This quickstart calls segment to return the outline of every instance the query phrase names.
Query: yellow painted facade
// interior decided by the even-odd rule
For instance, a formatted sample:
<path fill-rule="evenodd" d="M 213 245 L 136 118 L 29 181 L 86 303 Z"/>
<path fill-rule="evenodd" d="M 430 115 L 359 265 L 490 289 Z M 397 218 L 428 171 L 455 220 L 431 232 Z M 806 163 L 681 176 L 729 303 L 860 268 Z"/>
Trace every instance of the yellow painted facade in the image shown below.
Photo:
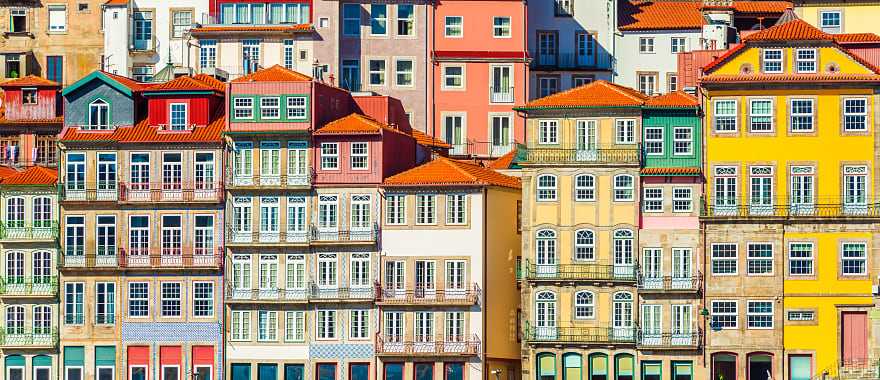
<path fill-rule="evenodd" d="M 798 17 L 819 28 L 821 28 L 829 32 L 844 33 L 872 33 L 876 32 L 876 21 L 880 16 L 880 9 L 877 2 L 867 2 L 821 1 L 797 0 L 795 4 L 794 10 Z M 824 28 L 820 21 L 823 14 L 826 13 L 838 14 L 838 11 L 840 16 L 840 29 L 829 28 L 830 24 Z"/>

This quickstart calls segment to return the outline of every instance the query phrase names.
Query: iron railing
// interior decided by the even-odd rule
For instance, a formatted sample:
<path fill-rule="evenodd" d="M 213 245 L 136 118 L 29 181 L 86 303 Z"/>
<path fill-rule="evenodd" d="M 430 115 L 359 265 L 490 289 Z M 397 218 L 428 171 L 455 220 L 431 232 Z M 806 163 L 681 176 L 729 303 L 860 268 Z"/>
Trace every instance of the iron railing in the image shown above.
<path fill-rule="evenodd" d="M 119 195 L 120 189 L 115 181 L 100 184 L 93 182 L 59 183 L 60 201 L 73 202 L 106 202 L 110 201 L 115 202 L 119 200 Z"/>
<path fill-rule="evenodd" d="M 227 244 L 245 244 L 249 245 L 258 244 L 307 244 L 310 240 L 310 233 L 303 231 L 241 231 L 236 229 L 231 225 L 227 227 Z"/>
<path fill-rule="evenodd" d="M 0 240 L 31 241 L 39 241 L 54 240 L 58 238 L 59 229 L 57 221 L 16 222 L 15 222 L 0 222 Z"/>
<path fill-rule="evenodd" d="M 30 277 L 13 277 L 5 276 L 0 278 L 0 296 L 19 296 L 23 297 L 38 296 L 55 297 L 58 293 L 58 276 Z"/>
<path fill-rule="evenodd" d="M 462 156 L 488 158 L 497 158 L 503 156 L 513 150 L 516 149 L 517 143 L 513 142 L 468 140 L 457 144 L 451 144 L 453 149 L 450 149 L 449 154 L 455 156 Z"/>
<path fill-rule="evenodd" d="M 237 174 L 230 174 L 227 179 L 226 186 L 231 189 L 275 189 L 298 188 L 309 187 L 313 181 L 315 173 L 311 168 L 307 174 L 293 174 L 265 175 L 255 174 L 248 176 Z"/>
<path fill-rule="evenodd" d="M 677 350 L 691 350 L 699 348 L 702 344 L 702 330 L 696 327 L 687 331 L 677 332 L 647 331 L 641 328 L 638 332 L 638 337 L 637 346 L 642 349 Z"/>
<path fill-rule="evenodd" d="M 34 347 L 47 348 L 56 347 L 59 341 L 59 337 L 57 328 L 53 327 L 52 328 L 42 329 L 42 328 L 31 330 L 20 329 L 16 330 L 5 328 L 0 328 L 0 347 L 7 348 L 30 348 Z"/>
<path fill-rule="evenodd" d="M 362 229 L 351 227 L 347 230 L 323 228 L 313 225 L 311 226 L 310 239 L 311 243 L 371 243 L 376 241 L 378 236 L 379 230 L 377 222 L 371 225 Z"/>
<path fill-rule="evenodd" d="M 187 181 L 186 182 L 164 183 L 133 183 L 119 182 L 119 202 L 219 202 L 223 200 L 224 191 L 222 182 L 210 183 Z"/>
<path fill-rule="evenodd" d="M 298 301 L 305 302 L 309 300 L 310 290 L 305 287 L 298 289 L 292 289 L 270 288 L 266 289 L 256 288 L 238 288 L 228 281 L 225 288 L 225 296 L 226 302 L 237 303 L 241 303 L 254 302 L 258 303 L 265 302 L 294 302 Z"/>
<path fill-rule="evenodd" d="M 591 55 L 571 53 L 560 53 L 556 54 L 539 54 L 537 58 L 532 63 L 532 67 L 537 70 L 558 69 L 582 69 L 591 68 L 600 69 L 597 65 L 597 55 Z"/>
<path fill-rule="evenodd" d="M 469 337 L 462 336 L 448 337 L 443 337 L 423 336 L 419 337 L 397 336 L 377 334 L 376 339 L 375 353 L 379 356 L 427 356 L 431 357 L 444 356 L 475 356 L 481 354 L 481 341 L 477 335 L 473 335 Z"/>
<path fill-rule="evenodd" d="M 187 268 L 194 269 L 198 268 L 215 269 L 221 268 L 223 263 L 223 248 L 179 247 L 169 248 L 153 247 L 142 249 L 136 248 L 130 249 L 120 248 L 116 251 L 105 254 L 81 254 L 66 252 L 62 257 L 61 267 L 68 269 L 81 269 L 85 270 L 101 268 L 111 269 L 115 268 L 124 269 L 174 269 Z"/>
<path fill-rule="evenodd" d="M 716 219 L 720 220 L 739 219 L 805 219 L 828 218 L 866 219 L 880 218 L 880 202 L 870 202 L 866 199 L 845 199 L 837 198 L 815 199 L 808 202 L 793 202 L 785 200 L 752 201 L 739 198 L 735 199 L 714 199 L 711 204 L 703 200 L 700 217 L 709 220 Z"/>
<path fill-rule="evenodd" d="M 308 288 L 308 295 L 310 302 L 362 302 L 373 301 L 375 298 L 374 289 L 372 286 L 358 287 L 340 287 L 322 286 L 310 281 Z"/>
<path fill-rule="evenodd" d="M 702 275 L 699 271 L 695 274 L 688 277 L 676 277 L 672 276 L 650 277 L 643 274 L 639 275 L 638 287 L 641 293 L 658 292 L 696 293 L 702 291 Z"/>
<path fill-rule="evenodd" d="M 490 95 L 489 100 L 492 103 L 513 103 L 515 98 L 513 86 L 503 87 L 498 87 L 490 86 L 489 91 Z"/>
<path fill-rule="evenodd" d="M 579 326 L 572 324 L 549 326 L 534 326 L 527 322 L 524 329 L 524 340 L 530 343 L 565 343 L 588 344 L 635 344 L 637 340 L 637 327 L 610 327 L 606 326 L 594 327 Z"/>
<path fill-rule="evenodd" d="M 481 294 L 481 290 L 477 284 L 473 284 L 470 288 L 464 289 L 427 289 L 423 287 L 418 287 L 414 289 L 396 289 L 386 288 L 377 282 L 375 294 L 376 295 L 375 302 L 387 305 L 453 305 L 468 306 L 479 304 Z"/>
<path fill-rule="evenodd" d="M 524 162 L 537 165 L 546 164 L 598 165 L 614 164 L 625 165 L 638 165 L 641 161 L 642 154 L 639 146 L 635 145 L 629 147 L 619 146 L 605 146 L 590 148 L 579 149 L 571 148 L 526 148 Z"/>
<path fill-rule="evenodd" d="M 638 271 L 638 264 L 603 264 L 599 263 L 579 264 L 533 264 L 527 259 L 524 268 L 526 279 L 530 281 L 591 281 L 636 282 Z"/>

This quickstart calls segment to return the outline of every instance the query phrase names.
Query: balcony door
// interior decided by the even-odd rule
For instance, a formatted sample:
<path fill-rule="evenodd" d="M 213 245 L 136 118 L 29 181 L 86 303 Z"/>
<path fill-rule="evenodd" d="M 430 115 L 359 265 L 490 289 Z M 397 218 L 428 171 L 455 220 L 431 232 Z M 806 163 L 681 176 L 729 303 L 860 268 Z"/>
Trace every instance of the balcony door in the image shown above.
<path fill-rule="evenodd" d="M 613 295 L 612 312 L 612 340 L 617 341 L 630 341 L 634 338 L 633 325 L 633 298 L 632 294 L 625 292 L 620 292 Z"/>
<path fill-rule="evenodd" d="M 491 151 L 488 153 L 490 157 L 498 157 L 502 156 L 510 151 L 512 147 L 512 117 L 509 115 L 495 115 L 491 117 L 491 126 L 492 130 L 491 141 Z"/>
<path fill-rule="evenodd" d="M 598 138 L 597 133 L 597 120 L 577 120 L 576 125 L 576 159 L 579 161 L 595 161 L 597 157 Z"/>
<path fill-rule="evenodd" d="M 464 115 L 445 115 L 443 121 L 445 140 L 448 144 L 452 145 L 452 150 L 450 153 L 454 155 L 462 155 L 466 153 L 465 142 L 465 138 L 466 134 L 465 129 Z"/>
<path fill-rule="evenodd" d="M 672 321 L 671 345 L 683 345 L 687 346 L 695 344 L 693 340 L 691 323 L 692 315 L 692 305 L 671 305 L 672 311 L 671 315 Z"/>
<path fill-rule="evenodd" d="M 538 64 L 541 66 L 555 66 L 557 62 L 558 44 L 557 34 L 554 32 L 538 32 Z"/>
<path fill-rule="evenodd" d="M 491 77 L 492 83 L 490 91 L 491 95 L 490 101 L 493 103 L 510 103 L 514 101 L 512 66 L 507 65 L 505 66 L 491 66 Z"/>
<path fill-rule="evenodd" d="M 644 289 L 662 289 L 663 285 L 662 266 L 662 249 L 658 248 L 645 248 L 643 251 L 643 269 L 642 273 L 643 277 L 642 281 Z"/>
<path fill-rule="evenodd" d="M 399 297 L 405 294 L 405 261 L 387 261 L 385 264 L 385 284 L 383 296 L 391 298 Z"/>
<path fill-rule="evenodd" d="M 642 328 L 641 343 L 647 346 L 654 346 L 662 344 L 662 332 L 661 328 L 662 324 L 662 305 L 656 304 L 642 304 L 640 323 Z"/>
<path fill-rule="evenodd" d="M 556 297 L 554 293 L 545 291 L 536 294 L 536 301 L 535 338 L 538 340 L 554 340 L 557 338 L 556 319 Z"/>
<path fill-rule="evenodd" d="M 415 262 L 415 297 L 420 298 L 434 298 L 436 293 L 435 283 L 436 263 L 435 261 L 426 261 L 420 260 Z"/>
<path fill-rule="evenodd" d="M 689 289 L 693 287 L 691 258 L 692 252 L 690 248 L 673 248 L 672 253 L 672 272 L 671 287 L 674 289 Z"/>

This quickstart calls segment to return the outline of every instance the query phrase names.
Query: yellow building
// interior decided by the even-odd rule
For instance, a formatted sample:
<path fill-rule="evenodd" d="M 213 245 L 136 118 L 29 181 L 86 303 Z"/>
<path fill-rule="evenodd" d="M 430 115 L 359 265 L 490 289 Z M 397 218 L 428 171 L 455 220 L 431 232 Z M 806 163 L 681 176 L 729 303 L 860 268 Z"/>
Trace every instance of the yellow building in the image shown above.
<path fill-rule="evenodd" d="M 794 0 L 794 10 L 798 17 L 828 33 L 873 33 L 877 31 L 876 21 L 880 16 L 880 1 L 868 0 Z"/>
<path fill-rule="evenodd" d="M 880 213 L 876 208 L 876 106 L 880 70 L 843 49 L 832 36 L 797 18 L 745 37 L 743 43 L 707 66 L 702 82 L 706 119 L 706 201 L 702 216 L 707 267 L 705 305 L 710 316 L 706 352 L 713 379 L 810 379 L 825 373 L 834 376 L 868 371 L 875 339 L 868 312 L 872 307 L 872 276 L 876 274 L 874 246 Z"/>

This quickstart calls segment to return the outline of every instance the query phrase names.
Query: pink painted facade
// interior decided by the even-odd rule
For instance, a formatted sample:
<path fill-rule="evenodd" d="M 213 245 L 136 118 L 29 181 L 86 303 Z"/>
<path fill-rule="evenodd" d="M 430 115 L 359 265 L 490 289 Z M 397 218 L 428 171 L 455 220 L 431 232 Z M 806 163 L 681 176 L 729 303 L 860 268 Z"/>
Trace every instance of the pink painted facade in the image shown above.
<path fill-rule="evenodd" d="M 450 154 L 486 158 L 498 157 L 509 152 L 513 144 L 524 140 L 525 122 L 511 108 L 525 104 L 528 94 L 528 59 L 526 35 L 526 8 L 523 1 L 486 1 L 439 1 L 432 12 L 433 25 L 431 89 L 429 104 L 433 104 L 431 134 L 453 145 Z"/>
<path fill-rule="evenodd" d="M 315 179 L 315 186 L 329 186 L 345 184 L 353 186 L 379 184 L 387 177 L 409 169 L 415 166 L 416 148 L 415 140 L 408 135 L 387 130 L 383 130 L 377 134 L 317 134 L 313 136 L 314 145 Z M 351 160 L 351 144 L 355 142 L 368 142 L 368 167 L 364 169 L 353 169 L 349 164 Z M 321 148 L 323 143 L 333 143 L 338 144 L 339 164 L 337 169 L 323 169 L 321 163 Z"/>
<path fill-rule="evenodd" d="M 0 86 L 2 93 L 2 112 L 0 112 L 0 164 L 4 165 L 27 166 L 35 165 L 54 166 L 57 162 L 55 143 L 56 137 L 62 126 L 62 109 L 60 101 L 60 86 L 40 85 L 30 86 L 26 85 Z"/>

